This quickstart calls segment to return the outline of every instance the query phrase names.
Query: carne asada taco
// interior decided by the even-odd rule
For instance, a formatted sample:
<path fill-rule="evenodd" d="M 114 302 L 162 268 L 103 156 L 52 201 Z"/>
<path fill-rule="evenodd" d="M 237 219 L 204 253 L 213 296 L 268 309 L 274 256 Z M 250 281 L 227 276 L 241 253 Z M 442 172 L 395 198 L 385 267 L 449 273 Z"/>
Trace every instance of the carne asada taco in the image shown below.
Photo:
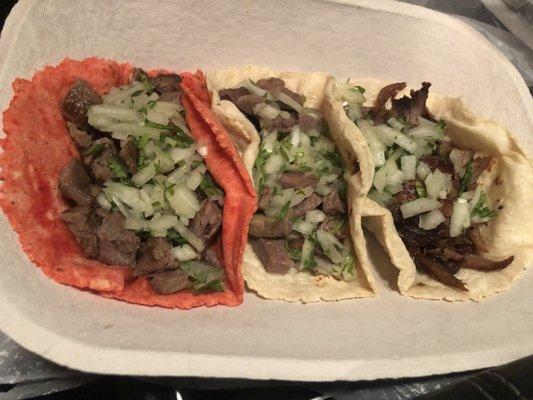
<path fill-rule="evenodd" d="M 459 99 L 428 93 L 430 83 L 423 82 L 422 89 L 407 91 L 405 83 L 386 84 L 371 80 L 354 80 L 346 83 L 327 84 L 325 101 L 333 111 L 326 116 L 337 121 L 329 124 L 339 129 L 336 134 L 350 135 L 355 141 L 367 143 L 366 151 L 359 152 L 366 158 L 357 160 L 365 177 L 362 192 L 369 192 L 360 209 L 364 226 L 374 234 L 388 253 L 393 264 L 399 269 L 398 286 L 402 294 L 417 298 L 478 301 L 492 294 L 506 290 L 531 261 L 533 252 L 533 210 L 530 206 L 530 195 L 533 191 L 533 178 L 531 163 L 510 133 L 497 124 L 474 116 Z"/>
<path fill-rule="evenodd" d="M 46 67 L 30 80 L 18 79 L 13 84 L 15 93 L 3 121 L 6 137 L 1 144 L 4 151 L 0 156 L 3 183 L 1 189 L 0 204 L 20 239 L 23 249 L 44 273 L 60 283 L 90 290 L 104 296 L 138 304 L 188 309 L 196 306 L 221 304 L 233 306 L 242 303 L 243 285 L 241 266 L 249 220 L 255 211 L 256 199 L 252 183 L 229 136 L 212 113 L 203 74 L 156 72 L 145 73 L 126 64 L 93 58 L 81 61 L 65 60 L 56 67 Z"/>
<path fill-rule="evenodd" d="M 323 73 L 277 73 L 267 69 L 248 67 L 243 69 L 214 71 L 208 75 L 208 86 L 211 92 L 213 109 L 232 137 L 254 182 L 259 197 L 258 210 L 250 222 L 249 237 L 250 244 L 245 251 L 243 273 L 247 286 L 265 298 L 307 302 L 326 300 L 336 300 L 375 296 L 374 280 L 366 268 L 366 252 L 360 221 L 353 209 L 358 194 L 356 190 L 360 177 L 357 171 L 346 168 L 357 158 L 356 149 L 345 137 L 330 134 L 321 111 L 325 86 L 330 77 Z M 359 256 L 355 257 L 355 247 Z"/>

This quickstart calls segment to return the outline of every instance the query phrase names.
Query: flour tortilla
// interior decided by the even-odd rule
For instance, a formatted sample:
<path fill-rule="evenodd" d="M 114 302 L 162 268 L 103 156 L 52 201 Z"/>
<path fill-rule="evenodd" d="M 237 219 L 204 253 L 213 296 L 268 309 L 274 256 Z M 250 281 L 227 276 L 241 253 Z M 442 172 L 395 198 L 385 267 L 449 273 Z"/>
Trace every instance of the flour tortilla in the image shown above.
<path fill-rule="evenodd" d="M 266 271 L 250 245 L 246 248 L 244 256 L 243 274 L 248 287 L 264 298 L 305 302 L 328 301 L 375 296 L 376 292 L 375 282 L 370 270 L 362 229 L 360 213 L 354 210 L 355 205 L 361 203 L 356 199 L 360 196 L 359 183 L 361 179 L 360 174 L 354 171 L 347 176 L 348 188 L 347 193 L 348 201 L 350 230 L 356 255 L 355 260 L 357 279 L 351 282 L 340 281 L 332 277 L 324 276 L 315 276 L 309 273 L 292 270 L 284 275 L 271 274 Z M 212 96 L 212 109 L 232 137 L 248 171 L 252 176 L 252 169 L 259 150 L 260 138 L 256 129 L 245 116 L 233 103 L 219 99 L 218 90 L 235 87 L 244 79 L 257 80 L 270 77 L 277 77 L 285 81 L 288 88 L 307 97 L 305 107 L 322 109 L 325 87 L 333 78 L 322 72 L 314 73 L 275 72 L 270 69 L 250 66 L 244 68 L 213 71 L 207 74 L 207 84 Z M 354 160 L 358 159 L 358 150 L 346 136 L 331 134 L 346 166 L 354 165 Z M 327 108 L 323 111 L 328 112 Z"/>
<path fill-rule="evenodd" d="M 458 146 L 493 156 L 494 160 L 489 169 L 483 173 L 478 182 L 484 187 L 490 205 L 494 208 L 501 204 L 504 206 L 493 220 L 480 228 L 482 239 L 490 251 L 482 255 L 490 259 L 501 260 L 511 255 L 515 256 L 514 262 L 503 270 L 490 272 L 462 269 L 455 275 L 468 287 L 468 292 L 461 292 L 445 285 L 418 271 L 396 229 L 390 212 L 368 198 L 364 198 L 360 207 L 363 225 L 374 234 L 389 255 L 393 264 L 399 269 L 398 286 L 401 294 L 415 298 L 442 299 L 452 301 L 481 300 L 490 295 L 507 290 L 533 260 L 533 209 L 530 202 L 533 189 L 532 163 L 518 144 L 512 134 L 494 122 L 477 117 L 471 113 L 459 99 L 430 92 L 427 106 L 437 119 L 443 118 L 447 124 L 445 132 Z M 333 86 L 329 86 L 326 91 L 325 103 L 336 111 L 329 115 L 338 119 L 331 126 L 340 128 L 336 134 L 354 138 L 357 143 L 364 142 L 364 135 L 345 114 L 342 106 L 333 96 Z M 365 88 L 366 105 L 372 105 L 379 92 L 387 83 L 374 80 L 350 80 L 354 84 Z M 364 193 L 369 191 L 368 178 L 372 183 L 375 165 L 370 153 L 362 153 L 366 160 L 359 159 L 360 168 L 368 169 L 361 173 L 365 178 L 361 188 Z M 397 97 L 408 94 L 410 88 L 405 88 Z"/>

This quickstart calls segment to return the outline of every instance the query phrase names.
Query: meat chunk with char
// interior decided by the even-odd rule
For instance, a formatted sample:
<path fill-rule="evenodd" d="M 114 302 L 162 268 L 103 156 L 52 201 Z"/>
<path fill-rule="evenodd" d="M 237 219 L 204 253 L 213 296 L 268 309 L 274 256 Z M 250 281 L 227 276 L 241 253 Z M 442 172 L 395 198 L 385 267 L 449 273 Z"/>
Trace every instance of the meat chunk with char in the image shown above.
<path fill-rule="evenodd" d="M 422 82 L 422 88 L 418 90 L 410 90 L 410 97 L 406 96 L 399 99 L 392 99 L 392 108 L 391 110 L 394 116 L 403 118 L 410 126 L 417 126 L 419 121 L 419 117 L 423 117 L 428 119 L 433 120 L 433 116 L 429 112 L 426 107 L 426 103 L 431 82 Z"/>
<path fill-rule="evenodd" d="M 173 269 L 178 267 L 178 263 L 171 255 L 171 245 L 165 238 L 159 237 L 149 239 L 140 246 L 139 258 L 134 269 L 135 276 L 146 275 L 153 274 L 153 273 L 167 269 Z"/>
<path fill-rule="evenodd" d="M 303 114 L 299 114 L 298 119 L 298 124 L 301 130 L 301 131 L 306 132 L 313 130 L 320 132 L 322 128 L 323 122 L 324 121 L 320 118 L 316 117 L 312 115 L 301 113 Z"/>
<path fill-rule="evenodd" d="M 322 202 L 322 197 L 317 194 L 313 192 L 312 194 L 307 197 L 301 202 L 292 208 L 293 215 L 296 217 L 300 217 L 304 216 L 306 212 L 317 209 Z"/>
<path fill-rule="evenodd" d="M 316 176 L 304 173 L 298 172 L 285 172 L 280 176 L 279 182 L 282 188 L 287 189 L 287 188 L 302 189 L 308 187 L 316 188 L 319 180 Z"/>
<path fill-rule="evenodd" d="M 277 240 L 260 238 L 251 240 L 251 245 L 255 253 L 263 265 L 266 271 L 272 274 L 285 274 L 294 266 L 294 262 L 285 247 L 285 240 Z"/>
<path fill-rule="evenodd" d="M 63 197 L 67 200 L 79 206 L 90 206 L 94 200 L 91 194 L 91 179 L 86 170 L 84 165 L 77 159 L 73 158 L 69 162 L 62 170 L 59 177 L 59 189 Z"/>
<path fill-rule="evenodd" d="M 241 87 L 237 88 L 223 89 L 219 90 L 219 96 L 221 100 L 226 100 L 231 102 L 235 104 L 237 104 L 238 99 L 243 96 L 248 95 L 250 94 L 249 90 L 243 87 Z"/>
<path fill-rule="evenodd" d="M 189 226 L 190 230 L 206 244 L 210 242 L 218 232 L 222 222 L 222 213 L 220 207 L 213 201 L 206 199 L 201 203 L 201 207 L 194 217 L 191 221 Z"/>
<path fill-rule="evenodd" d="M 131 174 L 136 174 L 137 170 L 138 150 L 134 143 L 132 139 L 129 139 L 125 141 L 121 141 L 121 149 L 119 153 L 121 157 L 124 161 L 128 169 Z"/>
<path fill-rule="evenodd" d="M 115 178 L 116 176 L 112 169 L 108 165 L 114 160 L 117 155 L 117 149 L 115 145 L 111 139 L 107 138 L 102 138 L 94 141 L 94 145 L 99 146 L 100 150 L 97 157 L 94 160 L 91 165 L 91 171 L 95 179 L 100 182 L 104 182 L 111 179 Z"/>
<path fill-rule="evenodd" d="M 349 235 L 349 226 L 343 218 L 339 218 L 331 216 L 326 216 L 326 217 L 320 226 L 320 229 L 324 230 L 324 231 L 332 233 L 336 238 L 341 240 L 345 238 Z"/>
<path fill-rule="evenodd" d="M 264 211 L 268 206 L 273 195 L 273 190 L 269 187 L 265 186 L 259 196 L 258 205 L 258 210 L 260 211 Z"/>
<path fill-rule="evenodd" d="M 474 159 L 472 166 L 472 175 L 467 188 L 469 190 L 474 190 L 477 185 L 477 181 L 480 176 L 489 166 L 493 157 L 487 156 L 485 157 L 479 157 Z"/>
<path fill-rule="evenodd" d="M 69 121 L 65 121 L 70 135 L 77 147 L 81 149 L 85 149 L 89 148 L 92 144 L 92 138 L 90 134 L 85 131 L 80 129 L 73 123 Z"/>
<path fill-rule="evenodd" d="M 178 74 L 160 74 L 153 77 L 148 78 L 150 82 L 154 87 L 155 91 L 160 94 L 168 92 L 175 92 L 179 90 L 179 86 L 181 79 Z"/>
<path fill-rule="evenodd" d="M 99 251 L 97 259 L 111 265 L 127 265 L 131 266 L 135 265 L 137 252 L 140 246 L 140 240 L 133 231 L 126 229 L 124 225 L 125 220 L 122 214 L 118 212 L 113 212 L 109 213 L 103 213 L 101 225 L 96 230 L 96 234 L 98 238 Z"/>
<path fill-rule="evenodd" d="M 289 115 L 285 115 L 281 112 L 278 116 L 273 119 L 262 119 L 263 127 L 269 131 L 276 130 L 285 132 L 289 132 L 298 124 L 297 117 L 295 117 L 294 113 L 286 113 Z"/>
<path fill-rule="evenodd" d="M 250 115 L 254 115 L 254 108 L 257 104 L 265 103 L 265 99 L 257 95 L 252 94 L 248 95 L 244 95 L 238 98 L 235 104 L 243 113 Z"/>
<path fill-rule="evenodd" d="M 172 103 L 176 104 L 180 104 L 181 102 L 181 92 L 177 91 L 170 91 L 168 92 L 164 92 L 160 95 L 158 100 L 160 101 Z"/>
<path fill-rule="evenodd" d="M 289 217 L 282 220 L 272 217 L 268 217 L 263 214 L 255 214 L 252 218 L 249 227 L 249 234 L 254 237 L 271 238 L 277 238 L 286 236 L 290 234 L 292 229 L 292 224 Z"/>
<path fill-rule="evenodd" d="M 174 270 L 161 272 L 156 274 L 152 277 L 150 282 L 156 293 L 164 295 L 174 293 L 191 287 L 192 285 L 187 274 L 183 270 L 179 269 Z"/>
<path fill-rule="evenodd" d="M 346 205 L 339 196 L 339 193 L 334 190 L 327 195 L 323 198 L 322 207 L 323 212 L 327 214 L 343 213 L 346 212 Z"/>
<path fill-rule="evenodd" d="M 103 103 L 101 96 L 94 90 L 90 86 L 86 81 L 80 79 L 74 83 L 64 97 L 61 104 L 62 115 L 69 121 L 81 128 L 87 123 L 87 113 L 89 106 Z"/>
<path fill-rule="evenodd" d="M 262 89 L 274 94 L 278 92 L 283 93 L 298 103 L 298 104 L 303 105 L 305 101 L 305 97 L 293 92 L 287 88 L 285 82 L 279 78 L 271 77 L 269 78 L 261 79 L 256 82 L 256 85 Z"/>
<path fill-rule="evenodd" d="M 96 258 L 98 255 L 98 239 L 95 232 L 99 223 L 99 219 L 90 207 L 84 206 L 70 208 L 60 214 L 60 219 L 66 223 L 74 237 L 82 249 L 84 255 L 89 258 Z"/>
<path fill-rule="evenodd" d="M 202 255 L 202 260 L 206 263 L 213 266 L 220 268 L 222 268 L 222 265 L 220 261 L 219 257 L 217 253 L 215 244 L 210 245 L 212 246 L 207 247 L 207 248 Z"/>

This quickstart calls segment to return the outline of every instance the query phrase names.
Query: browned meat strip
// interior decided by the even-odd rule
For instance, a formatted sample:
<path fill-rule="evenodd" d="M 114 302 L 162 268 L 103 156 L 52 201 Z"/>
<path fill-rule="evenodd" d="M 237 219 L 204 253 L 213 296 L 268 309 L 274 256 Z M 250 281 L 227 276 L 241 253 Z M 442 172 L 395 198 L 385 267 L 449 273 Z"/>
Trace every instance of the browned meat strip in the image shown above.
<path fill-rule="evenodd" d="M 489 250 L 484 242 L 481 237 L 480 230 L 478 225 L 472 227 L 467 230 L 466 234 L 471 241 L 473 242 L 477 253 L 486 252 Z"/>
<path fill-rule="evenodd" d="M 290 218 L 286 218 L 280 221 L 279 219 L 272 217 L 268 217 L 263 214 L 255 214 L 252 218 L 249 227 L 249 234 L 254 237 L 273 238 L 283 237 L 289 235 L 292 229 L 292 225 Z"/>
<path fill-rule="evenodd" d="M 149 239 L 141 245 L 139 253 L 139 258 L 134 269 L 134 276 L 147 275 L 163 270 L 175 268 L 179 265 L 176 260 L 171 257 L 171 244 L 164 238 L 158 237 Z"/>
<path fill-rule="evenodd" d="M 285 248 L 285 240 L 272 240 L 260 238 L 251 241 L 252 248 L 262 263 L 266 271 L 272 274 L 286 274 L 294 264 L 294 262 Z"/>
<path fill-rule="evenodd" d="M 177 104 L 180 104 L 181 97 L 181 93 L 178 91 L 171 91 L 167 92 L 164 92 L 160 95 L 158 100 L 161 101 Z"/>
<path fill-rule="evenodd" d="M 212 245 L 207 248 L 202 256 L 202 260 L 208 264 L 219 268 L 222 268 L 222 266 L 217 253 L 214 245 Z"/>
<path fill-rule="evenodd" d="M 160 294 L 171 294 L 185 289 L 191 287 L 188 275 L 180 269 L 176 269 L 176 270 L 161 272 L 153 276 L 151 283 L 155 291 Z"/>
<path fill-rule="evenodd" d="M 399 91 L 403 90 L 406 86 L 406 82 L 400 82 L 396 83 L 393 83 L 386 86 L 381 89 L 375 101 L 374 106 L 377 110 L 384 109 L 388 100 L 395 97 Z"/>
<path fill-rule="evenodd" d="M 420 162 L 426 163 L 433 173 L 438 168 L 441 172 L 453 175 L 454 173 L 454 169 L 453 165 L 449 159 L 440 157 L 439 155 L 425 155 L 420 157 Z"/>
<path fill-rule="evenodd" d="M 265 99 L 257 95 L 252 94 L 248 95 L 244 95 L 238 98 L 235 104 L 242 112 L 249 115 L 253 115 L 254 113 L 253 111 L 255 106 L 262 103 L 265 103 Z"/>
<path fill-rule="evenodd" d="M 437 152 L 440 157 L 448 157 L 453 147 L 452 146 L 451 141 L 440 141 L 437 146 Z"/>
<path fill-rule="evenodd" d="M 477 185 L 477 181 L 479 177 L 483 172 L 490 164 L 492 160 L 492 157 L 488 156 L 484 157 L 475 158 L 473 162 L 472 169 L 472 176 L 468 186 L 468 190 L 475 190 Z"/>
<path fill-rule="evenodd" d="M 458 149 L 454 149 L 459 151 L 455 154 L 458 154 L 458 168 L 463 171 L 464 171 L 468 163 L 471 159 L 473 156 L 473 152 L 470 150 Z"/>
<path fill-rule="evenodd" d="M 304 216 L 306 212 L 317 209 L 322 202 L 322 197 L 313 192 L 311 195 L 306 198 L 300 203 L 293 207 L 292 211 L 295 217 L 299 217 Z"/>
<path fill-rule="evenodd" d="M 287 88 L 284 81 L 278 78 L 270 77 L 271 78 L 262 79 L 257 81 L 256 85 L 262 89 L 267 91 L 273 94 L 279 92 L 283 93 L 301 105 L 303 105 L 305 101 L 305 97 L 291 91 Z"/>
<path fill-rule="evenodd" d="M 96 230 L 99 247 L 98 259 L 108 264 L 117 265 L 134 265 L 136 260 L 136 255 L 140 245 L 140 240 L 133 231 L 128 230 L 124 228 L 124 218 L 120 212 L 112 212 L 103 215 L 102 224 Z"/>
<path fill-rule="evenodd" d="M 337 191 L 333 190 L 327 195 L 323 198 L 322 207 L 323 212 L 327 214 L 341 213 L 346 212 L 346 207 L 343 201 L 341 200 Z"/>
<path fill-rule="evenodd" d="M 327 216 L 321 224 L 319 228 L 325 231 L 330 232 L 337 238 L 341 240 L 345 238 L 349 235 L 349 227 L 347 221 L 343 220 L 342 218 L 338 218 L 330 216 Z"/>
<path fill-rule="evenodd" d="M 399 99 L 392 99 L 392 113 L 397 117 L 401 117 L 411 126 L 418 126 L 418 120 L 419 116 L 433 118 L 427 113 L 426 102 L 428 96 L 428 92 L 431 85 L 429 82 L 422 82 L 422 88 L 418 90 L 410 90 L 410 97 L 405 96 Z"/>
<path fill-rule="evenodd" d="M 286 118 L 281 114 L 275 118 L 271 120 L 265 119 L 261 120 L 265 129 L 270 130 L 277 130 L 287 132 L 291 131 L 298 122 L 295 116 L 291 114 Z"/>
<path fill-rule="evenodd" d="M 92 144 L 92 137 L 88 133 L 83 130 L 79 129 L 76 125 L 66 120 L 66 124 L 70 135 L 76 145 L 77 146 L 82 149 L 88 149 Z"/>
<path fill-rule="evenodd" d="M 117 150 L 114 144 L 111 139 L 107 138 L 102 138 L 94 141 L 94 145 L 102 146 L 98 156 L 93 160 L 91 167 L 91 171 L 94 177 L 97 181 L 104 182 L 108 180 L 112 179 L 116 177 L 109 164 L 117 155 Z"/>
<path fill-rule="evenodd" d="M 129 139 L 125 141 L 121 141 L 121 146 L 120 155 L 124 161 L 128 169 L 131 174 L 136 174 L 137 170 L 138 151 L 132 139 Z"/>
<path fill-rule="evenodd" d="M 499 270 L 504 268 L 511 264 L 514 260 L 514 256 L 511 256 L 501 261 L 497 261 L 489 260 L 479 256 L 470 254 L 463 255 L 463 260 L 459 267 L 464 268 L 489 271 L 494 270 Z"/>
<path fill-rule="evenodd" d="M 96 258 L 98 254 L 98 239 L 95 232 L 99 222 L 98 218 L 90 207 L 73 207 L 61 213 L 60 217 L 67 225 L 82 249 L 85 256 L 89 258 Z"/>
<path fill-rule="evenodd" d="M 207 199 L 201 203 L 201 207 L 194 217 L 191 221 L 189 227 L 192 232 L 197 236 L 207 245 L 216 234 L 221 226 L 222 220 L 222 214 L 221 210 L 215 202 Z"/>
<path fill-rule="evenodd" d="M 90 87 L 86 81 L 80 79 L 73 84 L 63 99 L 61 105 L 61 109 L 64 117 L 69 121 L 81 128 L 87 123 L 87 112 L 89 106 L 102 103 L 102 99 L 100 95 Z"/>
<path fill-rule="evenodd" d="M 247 89 L 243 87 L 238 87 L 240 88 L 228 89 L 223 89 L 219 91 L 219 96 L 221 100 L 227 100 L 235 104 L 236 104 L 238 100 L 241 96 L 248 95 L 251 93 Z"/>
<path fill-rule="evenodd" d="M 84 165 L 77 159 L 73 158 L 69 162 L 62 170 L 59 177 L 59 189 L 63 197 L 67 200 L 79 206 L 90 206 L 94 200 L 91 194 L 91 179 L 87 173 Z"/>
<path fill-rule="evenodd" d="M 316 117 L 308 114 L 299 114 L 298 119 L 298 123 L 300 127 L 301 131 L 306 132 L 313 130 L 320 132 L 322 128 L 322 123 L 323 123 L 322 119 Z"/>
<path fill-rule="evenodd" d="M 287 247 L 291 249 L 297 250 L 301 250 L 305 240 L 303 236 L 300 234 L 296 232 L 292 232 L 288 237 L 287 242 Z"/>
<path fill-rule="evenodd" d="M 433 277 L 440 282 L 448 286 L 450 286 L 462 291 L 467 291 L 467 289 L 462 282 L 444 268 L 435 260 L 429 257 L 421 255 L 416 255 L 415 260 L 418 266 L 422 266 L 426 272 L 427 272 Z"/>
<path fill-rule="evenodd" d="M 149 77 L 149 81 L 154 87 L 155 91 L 159 93 L 172 92 L 176 92 L 179 88 L 179 84 L 181 80 L 180 76 L 176 74 L 160 74 L 154 77 Z"/>
<path fill-rule="evenodd" d="M 258 210 L 260 211 L 264 211 L 268 206 L 273 195 L 273 193 L 272 189 L 268 187 L 264 187 L 259 197 L 258 204 Z"/>
<path fill-rule="evenodd" d="M 316 186 L 318 183 L 318 178 L 312 175 L 304 173 L 296 172 L 286 172 L 281 175 L 279 181 L 280 185 L 285 189 L 289 188 L 302 189 L 308 187 L 316 188 Z"/>

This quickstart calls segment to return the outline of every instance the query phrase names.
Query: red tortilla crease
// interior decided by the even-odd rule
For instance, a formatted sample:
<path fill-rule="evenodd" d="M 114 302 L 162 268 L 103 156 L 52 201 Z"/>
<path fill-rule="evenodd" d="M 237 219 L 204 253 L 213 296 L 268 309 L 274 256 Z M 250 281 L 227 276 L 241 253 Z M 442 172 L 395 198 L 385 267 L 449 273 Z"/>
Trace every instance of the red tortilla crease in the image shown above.
<path fill-rule="evenodd" d="M 131 65 L 95 58 L 90 58 L 82 61 L 66 59 L 55 67 L 47 67 L 35 74 L 31 80 L 17 79 L 13 82 L 14 95 L 7 110 L 3 113 L 3 124 L 6 137 L 0 141 L 3 151 L 0 155 L 1 174 L 0 205 L 15 231 L 18 233 L 21 246 L 28 256 L 45 274 L 59 283 L 95 292 L 101 295 L 137 304 L 187 309 L 203 305 L 210 306 L 221 304 L 232 306 L 241 304 L 243 288 L 240 264 L 228 263 L 227 274 L 229 286 L 225 292 L 196 295 L 188 292 L 162 296 L 155 293 L 146 278 L 133 278 L 130 268 L 118 266 L 110 266 L 84 257 L 80 248 L 65 224 L 59 220 L 59 215 L 66 207 L 57 188 L 59 172 L 70 158 L 79 156 L 71 140 L 60 110 L 61 99 L 73 82 L 79 78 L 86 79 L 99 94 L 107 93 L 111 87 L 128 83 L 132 69 Z M 232 227 L 234 216 L 225 209 L 224 218 L 230 220 L 223 225 Z M 195 132 L 195 136 L 204 137 L 215 134 L 210 130 L 205 132 Z M 209 165 L 216 164 L 218 152 L 213 151 Z M 224 131 L 218 128 L 215 135 L 224 135 Z M 232 243 L 224 238 L 224 242 L 230 249 Z M 207 118 L 211 118 L 211 110 L 201 111 L 210 114 Z M 186 113 L 198 113 L 195 109 Z M 240 248 L 242 244 L 238 242 L 235 247 Z M 195 129 L 207 127 L 198 125 Z M 232 169 L 240 169 L 233 164 Z"/>

